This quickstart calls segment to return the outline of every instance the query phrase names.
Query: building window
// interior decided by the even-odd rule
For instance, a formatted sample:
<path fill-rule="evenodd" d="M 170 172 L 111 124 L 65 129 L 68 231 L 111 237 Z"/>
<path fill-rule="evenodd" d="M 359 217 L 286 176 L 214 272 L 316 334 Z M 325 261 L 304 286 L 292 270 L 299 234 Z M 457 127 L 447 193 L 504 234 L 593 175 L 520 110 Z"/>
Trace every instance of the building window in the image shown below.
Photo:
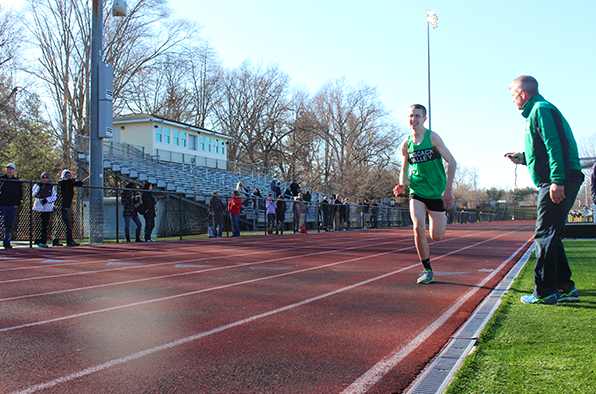
<path fill-rule="evenodd" d="M 197 136 L 192 134 L 189 134 L 188 139 L 188 148 L 191 150 L 197 150 Z"/>
<path fill-rule="evenodd" d="M 205 151 L 205 136 L 201 135 L 200 135 L 199 139 L 200 149 L 201 151 Z"/>
<path fill-rule="evenodd" d="M 221 152 L 219 152 L 223 155 L 225 155 L 225 143 L 223 140 L 221 143 Z"/>
<path fill-rule="evenodd" d="M 173 129 L 173 145 L 178 146 L 179 144 L 179 130 L 175 129 Z"/>
<path fill-rule="evenodd" d="M 166 127 L 164 127 L 163 130 L 163 143 L 168 144 L 170 144 L 170 128 Z"/>
<path fill-rule="evenodd" d="M 161 126 L 157 126 L 155 129 L 155 141 L 158 142 L 162 142 L 162 130 Z"/>
<path fill-rule="evenodd" d="M 214 152 L 217 154 L 219 154 L 219 141 L 220 140 L 216 139 L 214 141 Z"/>
<path fill-rule="evenodd" d="M 187 133 L 185 131 L 181 131 L 180 134 L 180 146 L 185 147 L 187 146 L 186 141 L 187 143 Z"/>
<path fill-rule="evenodd" d="M 206 150 L 207 152 L 211 152 L 212 148 L 211 150 L 211 137 L 206 137 Z"/>

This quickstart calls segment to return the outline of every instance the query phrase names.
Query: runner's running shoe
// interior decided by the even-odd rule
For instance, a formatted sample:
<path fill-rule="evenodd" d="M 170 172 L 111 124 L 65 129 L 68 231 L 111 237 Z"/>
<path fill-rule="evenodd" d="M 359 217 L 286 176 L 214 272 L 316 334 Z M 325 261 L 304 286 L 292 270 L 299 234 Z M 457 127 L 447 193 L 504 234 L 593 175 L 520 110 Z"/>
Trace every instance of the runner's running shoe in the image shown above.
<path fill-rule="evenodd" d="M 521 296 L 521 302 L 524 303 L 528 304 L 547 305 L 557 305 L 558 303 L 557 295 L 556 293 L 549 296 L 541 298 L 538 298 L 533 295 L 527 295 Z"/>
<path fill-rule="evenodd" d="M 580 301 L 580 297 L 578 292 L 575 287 L 569 292 L 565 293 L 562 289 L 558 289 L 557 293 L 556 294 L 558 301 L 559 302 L 578 302 Z"/>
<path fill-rule="evenodd" d="M 417 283 L 422 284 L 428 284 L 432 282 L 433 282 L 434 278 L 433 279 L 433 274 L 432 270 L 425 269 L 421 274 L 420 274 L 418 280 L 417 278 Z"/>

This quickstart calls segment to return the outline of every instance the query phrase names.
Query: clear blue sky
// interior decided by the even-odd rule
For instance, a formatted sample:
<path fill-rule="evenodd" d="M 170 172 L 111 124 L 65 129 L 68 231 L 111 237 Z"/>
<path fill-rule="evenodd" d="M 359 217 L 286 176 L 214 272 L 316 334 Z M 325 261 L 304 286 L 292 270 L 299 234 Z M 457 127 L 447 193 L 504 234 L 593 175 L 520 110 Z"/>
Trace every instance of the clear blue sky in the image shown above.
<path fill-rule="evenodd" d="M 412 0 L 304 0 L 298 2 L 274 0 L 241 0 L 207 1 L 169 0 L 178 16 L 194 19 L 203 25 L 202 34 L 209 39 L 227 67 L 235 67 L 248 57 L 254 62 L 275 62 L 298 83 L 314 94 L 325 81 L 345 76 L 352 85 L 362 81 L 377 87 L 386 106 L 405 125 L 408 108 L 412 103 L 427 104 L 427 56 L 426 9 L 433 9 L 439 17 L 439 28 L 431 31 L 432 127 L 443 139 L 461 166 L 479 168 L 481 187 L 513 188 L 515 166 L 502 156 L 505 152 L 523 150 L 524 120 L 513 103 L 508 88 L 512 80 L 522 74 L 534 75 L 539 82 L 541 93 L 561 110 L 571 125 L 578 142 L 596 132 L 591 122 L 584 121 L 594 107 L 596 52 L 594 48 L 595 33 L 592 20 L 596 12 L 596 0 L 502 0 L 498 2 L 451 0 L 420 1 Z M 531 186 L 526 167 L 519 167 L 517 187 Z M 1 0 L 2 4 L 19 3 L 23 1 Z"/>

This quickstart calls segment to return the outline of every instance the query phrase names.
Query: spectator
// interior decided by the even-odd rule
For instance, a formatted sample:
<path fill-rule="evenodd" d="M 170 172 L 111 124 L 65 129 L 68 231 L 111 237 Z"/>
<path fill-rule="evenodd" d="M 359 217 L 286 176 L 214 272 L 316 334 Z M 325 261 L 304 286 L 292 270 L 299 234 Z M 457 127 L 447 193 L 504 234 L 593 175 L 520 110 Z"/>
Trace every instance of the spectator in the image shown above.
<path fill-rule="evenodd" d="M 4 236 L 3 245 L 5 249 L 12 249 L 11 242 L 12 232 L 18 207 L 21 203 L 22 199 L 22 189 L 21 184 L 15 176 L 16 168 L 15 164 L 9 163 L 6 167 L 6 173 L 0 177 L 0 234 L 4 229 Z"/>
<path fill-rule="evenodd" d="M 300 186 L 295 178 L 289 187 L 292 195 L 292 196 L 297 197 L 300 192 Z"/>
<path fill-rule="evenodd" d="M 321 203 L 322 227 L 324 231 L 328 231 L 333 229 L 332 219 L 333 211 L 333 207 L 330 203 L 327 195 L 325 195 Z"/>
<path fill-rule="evenodd" d="M 370 205 L 369 207 L 370 201 L 367 199 L 365 199 L 363 203 L 362 209 L 363 213 L 362 212 L 363 220 L 363 224 L 362 222 L 363 229 L 366 229 L 366 225 L 368 221 L 369 223 L 369 211 Z"/>
<path fill-rule="evenodd" d="M 152 184 L 149 182 L 145 182 L 143 188 L 144 190 L 142 194 L 142 209 L 143 215 L 145 219 L 145 242 L 155 242 L 152 238 L 152 232 L 155 226 L 156 210 L 157 198 L 154 197 L 151 191 L 152 189 Z"/>
<path fill-rule="evenodd" d="M 250 195 L 250 188 L 242 183 L 240 180 L 237 184 L 236 190 L 238 190 L 240 194 L 239 195 L 245 194 L 243 195 L 248 198 Z"/>
<path fill-rule="evenodd" d="M 35 222 L 40 224 L 38 234 L 35 239 L 35 243 L 38 247 L 47 248 L 48 229 L 53 209 L 53 204 L 57 198 L 57 194 L 54 186 L 50 184 L 50 175 L 47 171 L 41 174 L 41 182 L 34 185 L 32 189 L 32 196 L 35 197 L 33 208 L 35 215 Z"/>
<path fill-rule="evenodd" d="M 271 182 L 270 187 L 272 193 L 274 196 L 277 190 L 277 178 L 274 177 Z M 275 198 L 277 198 L 276 196 Z"/>
<path fill-rule="evenodd" d="M 232 237 L 240 237 L 240 216 L 242 204 L 242 201 L 240 197 L 240 190 L 233 190 L 233 197 L 229 200 L 228 205 L 228 210 L 231 216 L 232 226 Z"/>
<path fill-rule="evenodd" d="M 343 227 L 344 232 L 348 229 L 349 221 L 349 209 L 350 202 L 349 198 L 345 198 L 342 205 L 340 207 L 341 223 Z"/>
<path fill-rule="evenodd" d="M 214 191 L 210 199 L 209 203 L 209 207 L 213 214 L 214 237 L 222 237 L 223 232 L 224 216 L 224 209 L 225 209 L 224 205 L 218 196 L 218 192 Z"/>
<path fill-rule="evenodd" d="M 334 230 L 336 231 L 340 231 L 341 229 L 341 206 L 342 202 L 340 197 L 338 193 L 335 197 L 334 202 L 334 209 L 333 213 L 334 223 Z"/>
<path fill-rule="evenodd" d="M 356 217 L 356 227 L 359 228 L 363 228 L 363 219 L 364 213 L 362 200 L 361 202 L 360 198 L 357 202 L 357 205 L 355 209 Z"/>
<path fill-rule="evenodd" d="M 281 182 L 279 181 L 277 181 L 276 187 L 274 193 L 274 195 L 276 199 L 280 196 L 282 195 L 281 188 Z"/>
<path fill-rule="evenodd" d="M 214 215 L 212 210 L 208 209 L 207 215 L 208 231 L 208 238 L 216 238 L 217 236 L 217 232 L 216 228 L 214 224 Z"/>
<path fill-rule="evenodd" d="M 308 203 L 312 201 L 312 197 L 310 192 L 305 188 L 303 190 L 303 200 Z"/>
<path fill-rule="evenodd" d="M 140 239 L 142 225 L 138 213 L 138 207 L 140 199 L 137 193 L 131 189 L 136 189 L 136 185 L 129 181 L 126 185 L 126 190 L 123 190 L 121 197 L 121 201 L 123 205 L 123 215 L 125 222 L 125 236 L 127 242 L 131 242 L 130 231 L 130 222 L 131 220 L 136 224 L 135 242 L 141 242 L 141 237 Z"/>
<path fill-rule="evenodd" d="M 266 207 L 268 226 L 268 234 L 272 234 L 274 227 L 275 229 L 276 221 L 276 210 L 277 206 L 275 200 L 273 200 L 272 194 L 268 194 L 267 196 L 266 203 Z"/>
<path fill-rule="evenodd" d="M 260 209 L 264 209 L 265 207 L 262 194 L 258 188 L 255 188 L 252 193 L 253 197 L 253 208 L 255 209 L 259 208 Z"/>
<path fill-rule="evenodd" d="M 286 208 L 286 203 L 282 195 L 277 196 L 276 207 L 276 214 L 277 226 L 276 233 L 277 235 L 280 231 L 282 236 L 283 234 L 283 228 L 285 220 Z"/>
<path fill-rule="evenodd" d="M 378 226 L 378 205 L 374 199 L 372 199 L 370 204 L 370 208 L 369 210 L 370 214 L 371 228 L 377 228 Z"/>
<path fill-rule="evenodd" d="M 293 196 L 291 188 L 288 186 L 284 192 L 283 194 L 286 199 L 288 199 L 293 200 L 294 196 Z"/>
<path fill-rule="evenodd" d="M 300 199 L 297 195 L 294 199 L 292 207 L 293 219 L 293 233 L 295 234 L 300 231 L 300 224 L 301 218 L 303 214 L 302 208 L 300 203 Z"/>
<path fill-rule="evenodd" d="M 66 169 L 61 172 L 61 178 L 58 183 L 59 185 L 57 203 L 57 207 L 60 211 L 60 215 L 61 221 L 65 228 L 66 232 L 66 236 L 67 246 L 78 246 L 80 245 L 73 240 L 72 222 L 70 218 L 72 201 L 74 196 L 74 186 L 80 187 L 83 183 L 74 179 L 70 170 Z M 55 225 L 54 229 L 53 246 L 63 246 L 60 242 L 62 233 L 60 228 Z"/>

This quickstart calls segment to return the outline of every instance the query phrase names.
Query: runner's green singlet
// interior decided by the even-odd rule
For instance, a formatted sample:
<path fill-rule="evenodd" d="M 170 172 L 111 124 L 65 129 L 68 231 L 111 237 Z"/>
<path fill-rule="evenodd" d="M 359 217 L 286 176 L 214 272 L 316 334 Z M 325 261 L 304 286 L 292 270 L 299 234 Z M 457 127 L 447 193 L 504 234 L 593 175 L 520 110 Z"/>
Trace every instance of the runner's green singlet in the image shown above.
<path fill-rule="evenodd" d="M 446 187 L 446 176 L 441 155 L 432 144 L 430 137 L 431 130 L 426 130 L 422 143 L 415 146 L 413 134 L 408 136 L 408 162 L 412 170 L 409 188 L 411 193 L 423 198 L 432 199 L 441 199 L 443 193 Z"/>

